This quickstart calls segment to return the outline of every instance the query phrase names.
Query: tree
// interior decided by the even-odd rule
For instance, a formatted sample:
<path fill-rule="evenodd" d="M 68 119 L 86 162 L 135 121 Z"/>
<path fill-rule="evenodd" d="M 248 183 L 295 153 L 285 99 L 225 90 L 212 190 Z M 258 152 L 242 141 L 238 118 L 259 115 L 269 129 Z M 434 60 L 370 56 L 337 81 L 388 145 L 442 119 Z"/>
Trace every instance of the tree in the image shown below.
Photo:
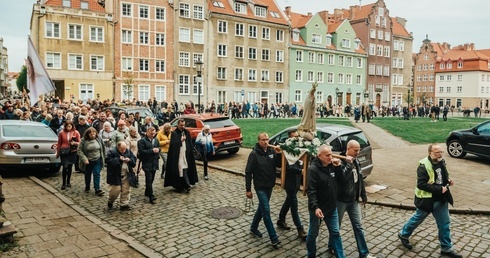
<path fill-rule="evenodd" d="M 28 92 L 27 87 L 27 68 L 24 64 L 21 69 L 21 71 L 18 76 L 16 82 L 16 84 L 18 91 L 22 93 L 25 88 L 27 93 Z"/>
<path fill-rule="evenodd" d="M 125 75 L 125 77 L 123 77 L 123 86 L 122 84 L 123 92 L 123 101 L 125 97 L 126 98 L 131 101 L 132 100 L 133 92 L 133 88 L 134 78 L 133 74 L 126 72 Z"/>

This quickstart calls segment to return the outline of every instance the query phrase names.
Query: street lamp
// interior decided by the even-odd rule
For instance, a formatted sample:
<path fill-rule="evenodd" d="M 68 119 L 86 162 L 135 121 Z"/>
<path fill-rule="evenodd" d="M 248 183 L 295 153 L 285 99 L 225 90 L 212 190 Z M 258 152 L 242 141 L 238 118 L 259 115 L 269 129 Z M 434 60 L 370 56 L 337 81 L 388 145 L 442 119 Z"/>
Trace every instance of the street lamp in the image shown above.
<path fill-rule="evenodd" d="M 112 94 L 112 99 L 115 103 L 115 92 L 116 92 L 115 88 L 117 79 L 115 75 L 113 75 L 112 80 L 112 87 L 113 85 Z"/>
<path fill-rule="evenodd" d="M 369 92 L 366 90 L 364 93 L 365 102 L 367 102 L 367 101 L 369 97 Z"/>
<path fill-rule="evenodd" d="M 203 63 L 199 57 L 198 59 L 195 63 L 197 71 L 198 85 L 198 113 L 200 113 L 200 107 L 201 107 L 200 103 L 201 87 L 202 71 L 202 67 Z"/>

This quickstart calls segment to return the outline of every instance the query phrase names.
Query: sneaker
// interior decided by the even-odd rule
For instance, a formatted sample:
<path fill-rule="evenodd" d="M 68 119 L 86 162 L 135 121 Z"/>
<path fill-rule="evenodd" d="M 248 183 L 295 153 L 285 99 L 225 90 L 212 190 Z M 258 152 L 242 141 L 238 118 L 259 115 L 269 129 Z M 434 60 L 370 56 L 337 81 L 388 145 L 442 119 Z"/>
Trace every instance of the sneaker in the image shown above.
<path fill-rule="evenodd" d="M 275 247 L 276 247 L 282 242 L 278 239 L 275 239 L 271 241 L 272 245 Z"/>
<path fill-rule="evenodd" d="M 277 222 L 277 226 L 282 229 L 286 230 L 290 230 L 291 229 L 286 223 L 286 222 L 280 219 Z"/>
<path fill-rule="evenodd" d="M 204 179 L 207 180 L 209 179 L 208 176 L 204 176 Z"/>
<path fill-rule="evenodd" d="M 256 237 L 261 238 L 262 238 L 262 233 L 257 229 L 250 229 L 250 234 L 251 234 Z"/>
<path fill-rule="evenodd" d="M 369 254 L 366 256 L 364 257 L 367 258 L 376 258 L 376 256 L 373 256 Z"/>
<path fill-rule="evenodd" d="M 99 196 L 103 196 L 105 192 L 104 191 L 99 189 L 100 190 L 96 190 L 95 193 L 95 194 Z"/>
<path fill-rule="evenodd" d="M 462 258 L 463 256 L 457 253 L 453 250 L 449 250 L 451 251 L 441 251 L 441 255 L 453 258 Z"/>
<path fill-rule="evenodd" d="M 411 250 L 413 247 L 410 243 L 408 239 L 408 238 L 403 237 L 400 233 L 398 233 L 398 237 L 400 240 L 403 246 L 408 249 Z"/>

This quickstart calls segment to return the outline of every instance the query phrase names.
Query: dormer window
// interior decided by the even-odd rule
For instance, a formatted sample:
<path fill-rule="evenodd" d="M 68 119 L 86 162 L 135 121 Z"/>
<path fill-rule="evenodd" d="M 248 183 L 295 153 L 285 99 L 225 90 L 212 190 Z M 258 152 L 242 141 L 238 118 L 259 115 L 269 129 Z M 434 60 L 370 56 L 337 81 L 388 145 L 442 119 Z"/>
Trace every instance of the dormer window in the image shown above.
<path fill-rule="evenodd" d="M 243 14 L 246 14 L 246 5 L 243 3 L 241 3 L 235 2 L 234 9 L 235 12 Z"/>
<path fill-rule="evenodd" d="M 441 61 L 440 65 L 440 69 L 445 69 L 445 63 L 442 63 Z"/>
<path fill-rule="evenodd" d="M 332 42 L 332 36 L 331 34 L 327 34 L 326 37 L 326 44 L 327 46 L 331 46 Z"/>
<path fill-rule="evenodd" d="M 464 62 L 460 61 L 458 63 L 458 68 L 463 68 L 463 63 Z M 490 63 L 489 66 L 490 68 Z"/>
<path fill-rule="evenodd" d="M 84 1 L 81 1 L 80 4 L 81 9 L 88 10 L 89 6 L 88 2 Z"/>
<path fill-rule="evenodd" d="M 299 40 L 299 31 L 298 29 L 294 29 L 293 32 L 293 41 L 298 42 Z"/>
<path fill-rule="evenodd" d="M 71 6 L 71 0 L 63 0 L 62 2 L 62 6 L 65 7 L 66 7 L 70 8 Z"/>
<path fill-rule="evenodd" d="M 259 6 L 255 6 L 255 15 L 259 17 L 263 17 L 266 18 L 267 11 L 266 8 Z"/>
<path fill-rule="evenodd" d="M 360 42 L 361 42 L 359 38 L 357 38 L 354 40 L 355 46 L 355 50 L 359 50 L 360 48 Z"/>
<path fill-rule="evenodd" d="M 321 44 L 321 35 L 317 34 L 313 34 L 312 37 L 312 43 L 315 44 Z"/>

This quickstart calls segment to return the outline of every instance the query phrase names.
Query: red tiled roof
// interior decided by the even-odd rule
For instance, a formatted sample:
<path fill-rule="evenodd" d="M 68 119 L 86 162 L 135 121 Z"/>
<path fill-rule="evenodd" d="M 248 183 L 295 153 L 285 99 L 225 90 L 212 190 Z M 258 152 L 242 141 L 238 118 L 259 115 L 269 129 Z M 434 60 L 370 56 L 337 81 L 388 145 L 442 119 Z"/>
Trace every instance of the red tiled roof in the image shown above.
<path fill-rule="evenodd" d="M 464 60 L 477 59 L 481 59 L 488 60 L 489 56 L 483 53 L 483 51 L 473 50 L 467 50 L 456 47 L 452 49 L 448 52 L 441 58 L 445 61 L 450 60 L 458 60 L 462 59 Z"/>
<path fill-rule="evenodd" d="M 363 19 L 367 18 L 372 11 L 372 9 L 375 4 L 376 3 L 371 3 L 373 4 L 369 4 L 361 6 L 354 6 L 354 8 L 359 8 L 355 13 L 354 17 L 352 17 L 351 21 Z M 350 14 L 350 9 L 342 9 L 341 11 L 343 12 L 344 18 L 350 18 L 351 12 Z"/>
<path fill-rule="evenodd" d="M 76 9 L 81 9 L 81 2 L 88 2 L 88 10 L 98 12 L 105 12 L 105 9 L 99 4 L 98 4 L 97 0 L 71 0 L 71 8 Z M 63 0 L 47 0 L 45 4 L 45 5 L 57 7 L 63 7 Z"/>
<path fill-rule="evenodd" d="M 431 44 L 434 50 L 435 51 L 437 52 L 437 56 L 440 57 L 441 57 L 448 51 L 443 48 L 441 43 L 433 42 Z"/>
<path fill-rule="evenodd" d="M 337 28 L 341 25 L 343 21 L 338 21 L 334 22 L 330 22 L 328 25 L 328 33 L 330 33 L 331 34 L 336 32 Z"/>
<path fill-rule="evenodd" d="M 292 27 L 293 28 L 301 28 L 305 26 L 313 16 L 310 16 L 298 13 L 291 12 L 290 15 L 290 19 Z"/>
<path fill-rule="evenodd" d="M 487 55 L 485 56 L 490 57 L 490 49 L 482 49 L 477 51 L 481 52 L 483 55 Z"/>
<path fill-rule="evenodd" d="M 391 19 L 392 21 L 393 26 L 392 29 L 393 30 L 392 34 L 404 37 L 411 37 L 410 33 L 397 21 L 397 19 L 392 17 Z"/>
<path fill-rule="evenodd" d="M 234 16 L 241 17 L 258 20 L 273 23 L 287 25 L 289 24 L 285 17 L 283 15 L 279 8 L 276 4 L 274 0 L 240 0 L 237 2 L 246 3 L 254 3 L 260 6 L 267 7 L 267 18 L 256 16 L 254 14 L 254 10 L 250 9 L 250 5 L 246 4 L 247 14 L 235 13 L 233 6 L 229 3 L 233 3 L 233 1 L 223 0 L 209 0 L 208 3 L 208 10 L 211 12 L 224 14 Z M 214 6 L 212 2 L 220 2 L 223 6 L 223 8 Z M 278 14 L 280 18 L 273 17 L 269 12 L 274 12 Z"/>

